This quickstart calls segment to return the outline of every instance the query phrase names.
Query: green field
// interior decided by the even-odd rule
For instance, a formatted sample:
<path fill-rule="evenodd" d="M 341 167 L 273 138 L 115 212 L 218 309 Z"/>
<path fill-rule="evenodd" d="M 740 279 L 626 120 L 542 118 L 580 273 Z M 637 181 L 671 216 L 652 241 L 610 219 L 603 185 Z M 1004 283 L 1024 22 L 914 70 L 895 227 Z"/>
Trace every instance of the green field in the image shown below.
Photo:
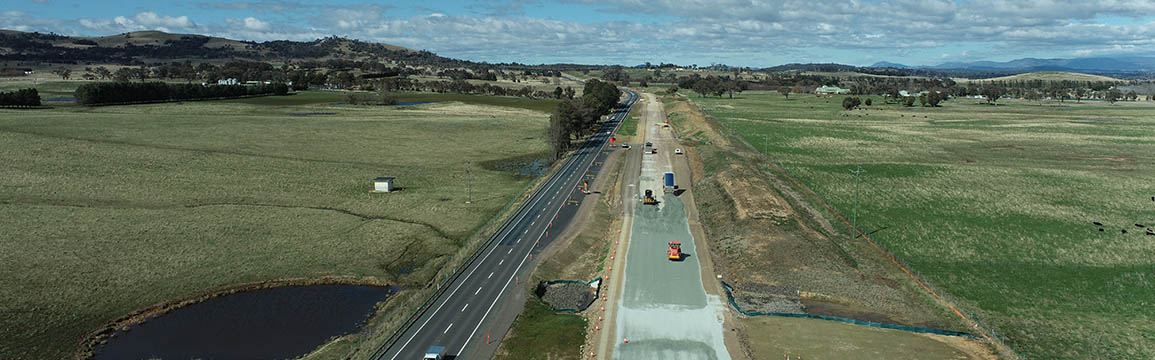
<path fill-rule="evenodd" d="M 504 360 L 572 359 L 580 353 L 580 348 L 584 341 L 586 326 L 586 319 L 575 314 L 561 313 L 554 312 L 549 305 L 538 299 L 530 294 L 524 308 L 512 326 L 514 330 L 504 339 L 501 349 L 493 358 Z"/>
<path fill-rule="evenodd" d="M 979 316 L 981 323 L 997 331 L 1015 351 L 1030 358 L 1081 358 L 1146 359 L 1155 357 L 1155 321 L 1150 317 L 1155 275 L 1155 236 L 1146 236 L 1140 225 L 1155 227 L 1155 108 L 1148 103 L 1067 103 L 1060 106 L 1010 101 L 994 106 L 977 104 L 973 99 L 950 100 L 940 108 L 903 108 L 874 99 L 875 108 L 843 112 L 840 97 L 797 96 L 786 100 L 772 92 L 747 92 L 734 99 L 693 97 L 694 101 L 849 216 L 855 199 L 855 182 L 849 170 L 860 164 L 865 171 L 860 187 L 857 218 L 861 228 L 907 262 L 933 284 L 947 292 L 962 308 Z"/>
<path fill-rule="evenodd" d="M 482 165 L 546 153 L 543 136 L 548 114 L 516 108 L 471 105 L 456 102 L 406 107 L 377 107 L 304 105 L 279 102 L 323 96 L 310 94 L 245 100 L 100 107 L 63 106 L 37 110 L 0 110 L 0 209 L 4 231 L 0 233 L 0 325 L 6 336 L 0 339 L 0 359 L 47 359 L 68 357 L 87 334 L 120 317 L 147 306 L 198 295 L 237 284 L 281 279 L 344 276 L 396 284 L 422 286 L 456 254 L 464 242 L 532 181 Z M 401 192 L 369 193 L 373 177 L 395 176 Z M 466 160 L 473 163 L 473 204 L 466 204 Z M 525 100 L 500 98 L 488 101 L 532 108 L 545 107 Z"/>

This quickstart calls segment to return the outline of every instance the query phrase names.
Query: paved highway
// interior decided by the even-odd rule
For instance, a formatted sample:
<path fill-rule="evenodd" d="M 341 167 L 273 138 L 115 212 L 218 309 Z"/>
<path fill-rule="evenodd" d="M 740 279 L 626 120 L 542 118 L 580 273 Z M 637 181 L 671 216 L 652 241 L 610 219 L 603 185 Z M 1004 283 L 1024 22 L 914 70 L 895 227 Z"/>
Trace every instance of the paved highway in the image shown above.
<path fill-rule="evenodd" d="M 583 197 L 578 187 L 583 179 L 593 179 L 608 153 L 607 142 L 638 98 L 637 94 L 627 90 L 622 104 L 599 129 L 597 133 L 582 143 L 575 153 L 565 160 L 560 169 L 548 178 L 499 229 L 483 248 L 479 257 L 454 276 L 442 293 L 394 340 L 381 346 L 370 359 L 421 359 L 424 352 L 430 346 L 445 346 L 452 359 L 486 359 L 491 357 L 515 312 L 497 310 L 526 284 L 518 282 L 524 279 L 535 262 L 531 258 L 550 244 L 554 237 L 563 231 L 575 213 Z M 495 335 L 491 344 L 487 342 L 487 335 Z"/>

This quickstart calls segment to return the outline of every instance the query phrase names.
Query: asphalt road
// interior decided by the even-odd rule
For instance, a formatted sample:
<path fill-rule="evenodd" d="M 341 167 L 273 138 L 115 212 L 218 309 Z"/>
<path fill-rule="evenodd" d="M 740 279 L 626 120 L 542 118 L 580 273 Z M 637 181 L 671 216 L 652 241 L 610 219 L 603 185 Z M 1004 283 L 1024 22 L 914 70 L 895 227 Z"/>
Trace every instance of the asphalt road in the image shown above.
<path fill-rule="evenodd" d="M 371 359 L 421 359 L 425 350 L 432 346 L 444 346 L 452 359 L 486 359 L 491 358 L 517 311 L 498 311 L 526 285 L 522 282 L 536 263 L 532 258 L 552 242 L 551 234 L 561 234 L 574 215 L 584 197 L 578 188 L 582 180 L 595 177 L 610 149 L 606 144 L 638 98 L 637 94 L 627 90 L 621 107 L 609 116 L 595 135 L 588 139 L 530 197 L 499 229 L 483 248 L 480 256 L 453 277 L 443 291 L 400 336 L 390 343 L 382 345 Z"/>

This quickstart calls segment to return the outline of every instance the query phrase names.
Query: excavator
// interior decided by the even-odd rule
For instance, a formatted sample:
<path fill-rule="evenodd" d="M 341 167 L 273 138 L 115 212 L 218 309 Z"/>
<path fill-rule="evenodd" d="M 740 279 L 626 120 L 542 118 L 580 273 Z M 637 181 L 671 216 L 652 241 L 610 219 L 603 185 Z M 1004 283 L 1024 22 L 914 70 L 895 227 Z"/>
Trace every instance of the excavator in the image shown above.
<path fill-rule="evenodd" d="M 653 196 L 652 190 L 648 189 L 646 189 L 644 193 L 645 195 L 644 194 L 643 204 L 648 205 L 656 205 L 657 201 Z"/>
<path fill-rule="evenodd" d="M 668 243 L 669 247 L 668 252 L 668 258 L 673 261 L 678 261 L 682 260 L 682 254 L 680 250 L 680 246 L 681 246 L 680 242 L 676 241 L 671 241 Z"/>

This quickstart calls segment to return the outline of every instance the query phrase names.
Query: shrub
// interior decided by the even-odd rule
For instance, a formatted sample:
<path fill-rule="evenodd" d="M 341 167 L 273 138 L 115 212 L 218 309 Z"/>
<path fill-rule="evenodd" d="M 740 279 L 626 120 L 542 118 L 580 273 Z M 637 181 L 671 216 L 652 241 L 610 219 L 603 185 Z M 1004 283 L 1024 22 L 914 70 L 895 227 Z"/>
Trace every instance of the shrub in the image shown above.
<path fill-rule="evenodd" d="M 36 89 L 32 88 L 15 90 L 14 92 L 0 92 L 0 106 L 39 106 L 41 102 L 41 99 Z"/>
<path fill-rule="evenodd" d="M 872 100 L 871 98 L 867 98 L 864 100 L 864 104 L 867 106 L 872 106 Z"/>
<path fill-rule="evenodd" d="M 845 110 L 851 110 L 857 107 L 861 104 L 861 99 L 857 97 L 847 97 L 843 99 L 842 105 Z"/>

